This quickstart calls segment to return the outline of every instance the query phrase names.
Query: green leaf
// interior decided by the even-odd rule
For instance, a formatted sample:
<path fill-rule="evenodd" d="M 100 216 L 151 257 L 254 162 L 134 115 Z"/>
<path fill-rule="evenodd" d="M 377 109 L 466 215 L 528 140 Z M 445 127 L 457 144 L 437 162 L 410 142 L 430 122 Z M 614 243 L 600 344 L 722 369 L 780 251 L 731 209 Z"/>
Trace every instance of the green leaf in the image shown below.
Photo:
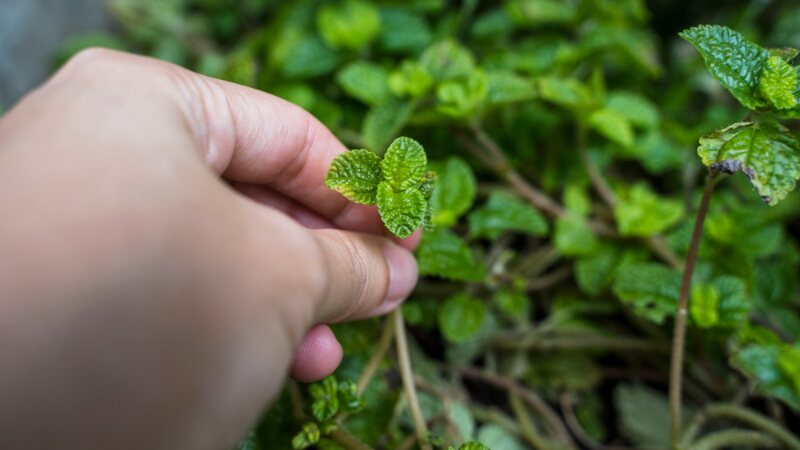
<path fill-rule="evenodd" d="M 302 430 L 292 439 L 292 448 L 295 450 L 301 450 L 310 447 L 319 442 L 321 433 L 317 425 L 313 422 L 304 423 Z"/>
<path fill-rule="evenodd" d="M 496 239 L 502 232 L 511 231 L 541 236 L 547 235 L 548 229 L 548 224 L 542 215 L 535 209 L 512 194 L 496 191 L 491 193 L 486 204 L 469 215 L 469 228 L 471 238 L 482 237 Z"/>
<path fill-rule="evenodd" d="M 387 100 L 390 95 L 388 80 L 388 72 L 382 67 L 374 63 L 358 61 L 349 64 L 337 72 L 336 81 L 348 95 L 372 106 L 380 104 Z"/>
<path fill-rule="evenodd" d="M 349 413 L 355 413 L 361 411 L 364 407 L 365 404 L 363 396 L 358 394 L 358 387 L 356 383 L 350 380 L 339 382 L 337 391 L 340 404 L 342 411 Z"/>
<path fill-rule="evenodd" d="M 525 450 L 529 448 L 524 445 L 511 433 L 498 425 L 491 423 L 489 423 L 480 428 L 477 438 L 479 441 L 485 444 L 488 448 L 496 450 Z"/>
<path fill-rule="evenodd" d="M 324 183 L 331 189 L 340 193 L 352 201 L 368 205 L 375 204 L 377 200 L 377 188 L 382 179 L 380 157 L 368 150 L 358 149 L 342 153 L 334 159 Z"/>
<path fill-rule="evenodd" d="M 474 336 L 480 329 L 484 319 L 485 311 L 485 305 L 479 300 L 464 294 L 458 294 L 448 298 L 441 307 L 438 316 L 439 327 L 444 337 L 449 341 L 455 343 L 461 343 L 467 341 Z"/>
<path fill-rule="evenodd" d="M 800 346 L 796 344 L 793 346 L 789 346 L 785 347 L 783 352 L 780 354 L 778 362 L 781 370 L 792 382 L 795 393 L 800 394 Z"/>
<path fill-rule="evenodd" d="M 575 278 L 578 285 L 585 293 L 592 295 L 597 295 L 610 286 L 615 277 L 617 268 L 626 262 L 632 259 L 630 252 L 624 252 L 618 247 L 605 243 L 601 243 L 592 253 L 580 257 L 576 260 L 575 267 Z"/>
<path fill-rule="evenodd" d="M 469 76 L 475 68 L 475 62 L 471 52 L 452 39 L 447 39 L 432 45 L 426 49 L 420 57 L 420 63 L 425 70 L 430 74 L 432 78 L 438 82 L 458 78 L 464 78 Z"/>
<path fill-rule="evenodd" d="M 361 135 L 366 147 L 374 149 L 382 149 L 386 147 L 390 140 L 394 139 L 406 123 L 412 112 L 412 105 L 408 102 L 395 99 L 390 100 L 374 107 L 369 110 L 366 115 L 363 122 Z"/>
<path fill-rule="evenodd" d="M 467 442 L 460 446 L 458 450 L 491 450 L 490 448 L 486 446 L 479 442 Z"/>
<path fill-rule="evenodd" d="M 758 89 L 761 95 L 772 103 L 773 106 L 778 109 L 791 109 L 798 105 L 795 97 L 795 93 L 798 88 L 798 72 L 780 56 L 770 56 L 767 60 L 765 64 L 759 80 Z"/>
<path fill-rule="evenodd" d="M 470 75 L 463 79 L 456 79 L 443 81 L 437 88 L 436 92 L 437 102 L 436 109 L 442 113 L 448 116 L 456 118 L 463 118 L 476 114 L 481 106 L 488 93 L 487 77 L 481 70 L 474 70 Z"/>
<path fill-rule="evenodd" d="M 620 114 L 632 124 L 639 127 L 646 128 L 652 128 L 658 126 L 660 118 L 658 110 L 654 104 L 647 98 L 634 92 L 626 91 L 614 91 L 607 96 L 606 103 L 606 108 Z"/>
<path fill-rule="evenodd" d="M 658 197 L 645 183 L 637 183 L 633 187 L 623 190 L 618 199 L 618 203 L 613 211 L 621 236 L 651 236 L 662 232 L 676 224 L 685 215 L 682 201 Z"/>
<path fill-rule="evenodd" d="M 611 141 L 623 147 L 632 147 L 635 137 L 630 121 L 622 114 L 614 110 L 607 108 L 602 108 L 590 114 L 588 121 L 589 125 L 596 131 Z"/>
<path fill-rule="evenodd" d="M 389 52 L 398 53 L 413 53 L 419 51 L 429 44 L 433 37 L 430 27 L 422 16 L 397 8 L 382 8 L 380 12 L 382 27 L 381 35 L 379 39 L 381 46 Z"/>
<path fill-rule="evenodd" d="M 296 42 L 287 53 L 287 57 L 283 62 L 282 70 L 284 77 L 300 79 L 311 78 L 330 73 L 339 64 L 339 56 L 337 53 L 325 46 L 321 40 L 315 37 L 307 37 Z"/>
<path fill-rule="evenodd" d="M 569 256 L 576 256 L 585 255 L 591 253 L 597 244 L 597 239 L 589 227 L 584 218 L 572 213 L 559 218 L 556 222 L 555 228 L 554 243 L 556 248 L 562 255 Z"/>
<path fill-rule="evenodd" d="M 477 181 L 468 163 L 459 157 L 454 156 L 449 158 L 442 164 L 435 165 L 433 169 L 437 176 L 437 181 L 433 189 L 430 200 L 431 218 L 431 224 L 448 227 L 453 225 L 457 222 L 458 218 L 471 208 L 475 197 Z"/>
<path fill-rule="evenodd" d="M 324 422 L 333 418 L 339 411 L 340 407 L 339 403 L 337 379 L 332 375 L 320 381 L 309 386 L 309 393 L 314 400 L 311 405 L 312 416 L 319 422 Z"/>
<path fill-rule="evenodd" d="M 713 76 L 745 106 L 750 109 L 754 109 L 764 106 L 764 101 L 757 96 L 760 75 L 769 55 L 767 50 L 746 39 L 739 33 L 724 26 L 702 25 L 681 32 L 680 36 L 692 44 L 704 58 L 706 65 Z"/>
<path fill-rule="evenodd" d="M 485 275 L 485 267 L 474 259 L 472 252 L 466 242 L 450 231 L 438 228 L 431 231 L 425 231 L 419 246 L 416 251 L 420 275 L 434 275 L 455 280 L 472 281 L 481 281 Z"/>
<path fill-rule="evenodd" d="M 415 186 L 402 191 L 396 191 L 387 181 L 383 181 L 378 185 L 377 200 L 378 210 L 382 220 L 389 231 L 401 238 L 406 238 L 422 225 L 427 209 L 427 203 L 421 191 Z"/>
<path fill-rule="evenodd" d="M 614 294 L 624 303 L 630 305 L 639 316 L 660 324 L 668 316 L 674 315 L 677 303 L 681 279 L 680 273 L 663 265 L 654 263 L 642 263 L 638 264 L 627 264 L 619 268 L 612 287 Z"/>
<path fill-rule="evenodd" d="M 744 172 L 765 202 L 772 206 L 782 200 L 795 186 L 796 180 L 800 179 L 800 144 L 788 130 L 777 122 L 767 121 L 758 123 L 744 122 L 735 124 L 702 137 L 697 151 L 704 164 L 714 170 L 726 173 Z"/>
<path fill-rule="evenodd" d="M 745 283 L 741 278 L 729 275 L 723 275 L 714 279 L 712 283 L 714 287 L 719 294 L 718 313 L 719 318 L 717 327 L 735 328 L 739 328 L 749 322 L 749 314 L 752 307 L 752 302 Z"/>
<path fill-rule="evenodd" d="M 573 2 L 561 0 L 512 0 L 506 3 L 508 13 L 514 23 L 531 27 L 539 27 L 544 25 L 563 24 L 568 24 L 574 22 L 578 17 L 578 11 Z"/>
<path fill-rule="evenodd" d="M 501 288 L 495 293 L 494 300 L 500 310 L 511 317 L 523 318 L 527 317 L 530 309 L 530 300 L 523 290 L 505 288 Z"/>
<path fill-rule="evenodd" d="M 389 75 L 388 81 L 391 91 L 396 95 L 400 97 L 405 97 L 418 98 L 423 96 L 433 87 L 434 81 L 433 79 L 418 62 L 407 60 L 402 63 L 400 67 Z"/>
<path fill-rule="evenodd" d="M 503 71 L 489 71 L 487 74 L 488 91 L 486 97 L 487 103 L 491 105 L 499 105 L 527 101 L 536 98 L 536 91 L 535 86 L 531 80 L 511 72 Z"/>
<path fill-rule="evenodd" d="M 369 44 L 380 33 L 381 19 L 377 8 L 370 3 L 358 0 L 344 0 L 343 2 L 329 3 L 322 6 L 317 15 L 317 23 L 318 29 L 325 42 L 333 48 L 357 50 Z"/>
<path fill-rule="evenodd" d="M 782 400 L 796 410 L 800 410 L 800 393 L 797 389 L 795 381 L 790 375 L 781 368 L 781 356 L 792 348 L 785 344 L 777 343 L 775 344 L 750 344 L 736 353 L 731 362 L 734 366 L 759 383 L 759 388 L 763 391 Z M 791 364 L 784 361 L 784 365 Z"/>
<path fill-rule="evenodd" d="M 614 403 L 619 415 L 620 427 L 623 434 L 640 448 L 670 448 L 670 442 L 669 427 L 664 425 L 671 422 L 667 397 L 659 392 L 647 387 L 636 385 L 623 385 L 618 386 L 614 393 Z"/>
<path fill-rule="evenodd" d="M 716 287 L 710 284 L 700 283 L 694 283 L 692 287 L 690 307 L 691 316 L 695 324 L 702 328 L 709 328 L 717 324 L 719 320 L 719 312 L 718 310 L 720 298 L 719 292 Z"/>
<path fill-rule="evenodd" d="M 427 158 L 423 147 L 419 142 L 407 137 L 399 137 L 392 142 L 388 148 L 380 165 L 383 176 L 389 186 L 398 191 L 402 191 L 412 187 L 418 187 L 424 176 L 427 165 Z"/>
<path fill-rule="evenodd" d="M 585 107 L 592 102 L 592 95 L 588 87 L 575 78 L 545 77 L 541 77 L 536 80 L 536 86 L 540 97 L 548 101 L 564 107 L 577 108 Z"/>

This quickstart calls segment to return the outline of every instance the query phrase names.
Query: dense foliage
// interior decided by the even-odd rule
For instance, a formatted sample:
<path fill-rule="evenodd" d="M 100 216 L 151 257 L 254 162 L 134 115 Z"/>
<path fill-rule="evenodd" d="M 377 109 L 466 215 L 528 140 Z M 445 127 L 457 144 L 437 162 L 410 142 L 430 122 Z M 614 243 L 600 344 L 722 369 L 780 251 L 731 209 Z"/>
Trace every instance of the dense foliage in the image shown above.
<path fill-rule="evenodd" d="M 424 221 L 429 222 L 417 255 L 423 279 L 400 315 L 334 327 L 346 356 L 335 377 L 307 387 L 291 383 L 241 445 L 242 449 L 338 448 L 587 449 L 618 448 L 800 448 L 800 354 L 800 298 L 797 284 L 799 195 L 790 195 L 800 172 L 800 147 L 793 118 L 800 114 L 800 72 L 794 64 L 800 45 L 800 7 L 787 1 L 723 2 L 694 18 L 699 1 L 685 6 L 687 23 L 673 24 L 650 12 L 644 0 L 405 0 L 282 1 L 272 0 L 112 0 L 122 30 L 118 36 L 92 35 L 70 42 L 63 57 L 81 47 L 96 44 L 143 52 L 289 99 L 312 112 L 353 149 L 335 162 L 326 184 L 357 202 L 377 205 L 389 229 L 402 236 Z M 706 21 L 732 27 L 704 26 L 682 29 Z M 400 134 L 415 138 L 393 142 Z"/>

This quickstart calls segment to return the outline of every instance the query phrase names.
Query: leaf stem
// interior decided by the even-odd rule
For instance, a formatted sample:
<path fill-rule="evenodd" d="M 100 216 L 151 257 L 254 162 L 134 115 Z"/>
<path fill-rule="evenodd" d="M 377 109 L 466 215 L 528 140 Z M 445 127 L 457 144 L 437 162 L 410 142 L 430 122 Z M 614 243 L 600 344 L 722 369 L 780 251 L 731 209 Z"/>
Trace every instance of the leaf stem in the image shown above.
<path fill-rule="evenodd" d="M 339 428 L 330 433 L 329 437 L 343 448 L 346 450 L 373 450 L 373 448 L 367 445 L 343 428 Z"/>
<path fill-rule="evenodd" d="M 726 403 L 718 403 L 706 406 L 703 411 L 705 418 L 719 418 L 732 419 L 744 423 L 767 433 L 773 437 L 785 447 L 792 450 L 800 450 L 800 438 L 790 432 L 773 420 L 763 415 L 740 406 Z"/>
<path fill-rule="evenodd" d="M 669 397 L 671 424 L 671 442 L 674 449 L 678 448 L 681 435 L 682 421 L 682 378 L 685 348 L 685 338 L 688 314 L 688 304 L 692 278 L 703 230 L 703 226 L 715 184 L 717 172 L 709 171 L 697 214 L 682 278 L 673 334 L 670 374 Z"/>
<path fill-rule="evenodd" d="M 780 448 L 780 444 L 775 439 L 764 433 L 748 430 L 726 430 L 712 433 L 697 441 L 691 446 L 692 450 L 713 450 L 732 447 L 761 448 Z"/>
<path fill-rule="evenodd" d="M 383 330 L 379 338 L 374 351 L 369 359 L 357 381 L 357 391 L 359 395 L 363 395 L 373 377 L 384 358 L 391 344 L 394 333 L 395 327 L 392 320 L 385 320 L 383 323 Z"/>
<path fill-rule="evenodd" d="M 543 437 L 539 433 L 525 405 L 517 394 L 509 391 L 508 395 L 511 408 L 519 424 L 522 436 L 532 445 L 534 449 L 541 450 L 546 450 L 552 448 Z"/>
<path fill-rule="evenodd" d="M 418 399 L 412 371 L 404 321 L 401 308 L 397 308 L 392 314 L 395 330 L 394 334 L 396 343 L 398 363 L 411 417 L 415 427 L 415 431 L 418 442 L 422 450 L 433 450 L 427 441 L 428 429 Z"/>

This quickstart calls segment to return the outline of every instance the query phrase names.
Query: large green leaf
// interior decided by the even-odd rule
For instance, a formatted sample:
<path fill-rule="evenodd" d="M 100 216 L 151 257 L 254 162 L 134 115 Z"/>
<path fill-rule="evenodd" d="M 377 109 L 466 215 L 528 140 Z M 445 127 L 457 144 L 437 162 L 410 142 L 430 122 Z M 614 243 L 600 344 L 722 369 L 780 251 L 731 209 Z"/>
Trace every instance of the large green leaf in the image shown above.
<path fill-rule="evenodd" d="M 456 118 L 462 118 L 474 115 L 478 112 L 483 102 L 487 95 L 488 89 L 487 78 L 484 72 L 476 69 L 465 78 L 444 81 L 436 88 L 437 110 L 448 116 Z"/>
<path fill-rule="evenodd" d="M 455 280 L 474 281 L 480 281 L 484 277 L 486 268 L 480 263 L 476 261 L 468 245 L 463 240 L 453 233 L 444 229 L 436 229 L 424 232 L 422 240 L 416 251 L 418 261 L 419 273 L 423 275 L 434 275 Z"/>
<path fill-rule="evenodd" d="M 381 158 L 369 150 L 359 149 L 342 153 L 334 158 L 324 183 L 331 189 L 340 193 L 352 201 L 364 204 L 374 204 L 377 200 L 377 188 L 382 179 L 380 163 Z"/>
<path fill-rule="evenodd" d="M 469 76 L 475 68 L 475 61 L 470 51 L 455 41 L 450 39 L 446 39 L 433 45 L 426 49 L 420 57 L 420 62 L 423 68 L 437 81 L 441 81 L 458 78 L 463 78 Z"/>
<path fill-rule="evenodd" d="M 369 110 L 364 118 L 361 135 L 365 145 L 369 148 L 377 150 L 385 148 L 389 141 L 396 137 L 408 120 L 413 108 L 411 103 L 397 99 L 392 99 L 373 107 Z"/>
<path fill-rule="evenodd" d="M 570 213 L 556 220 L 554 239 L 555 248 L 562 254 L 566 256 L 578 256 L 592 253 L 596 246 L 598 241 L 586 222 L 585 218 L 573 213 Z"/>
<path fill-rule="evenodd" d="M 392 142 L 388 148 L 380 165 L 383 176 L 389 186 L 398 191 L 402 191 L 414 187 L 418 187 L 422 180 L 427 166 L 427 158 L 424 149 L 421 144 L 413 139 L 406 137 L 399 137 Z"/>
<path fill-rule="evenodd" d="M 660 119 L 658 110 L 654 104 L 647 98 L 637 93 L 629 91 L 614 91 L 608 95 L 605 107 L 620 114 L 632 124 L 639 127 L 646 128 L 652 128 L 658 125 Z"/>
<path fill-rule="evenodd" d="M 798 88 L 798 74 L 797 70 L 779 56 L 770 56 L 764 66 L 759 82 L 758 89 L 762 96 L 772 103 L 773 106 L 778 109 L 790 109 L 797 106 L 797 100 L 795 94 Z"/>
<path fill-rule="evenodd" d="M 421 191 L 414 186 L 402 191 L 397 191 L 386 181 L 382 181 L 378 186 L 376 199 L 380 216 L 387 229 L 400 238 L 406 238 L 423 224 L 427 208 L 427 203 Z"/>
<path fill-rule="evenodd" d="M 591 113 L 588 120 L 589 125 L 596 131 L 611 141 L 623 147 L 631 147 L 634 143 L 634 132 L 630 121 L 621 113 L 615 110 L 608 108 L 601 108 Z"/>
<path fill-rule="evenodd" d="M 485 305 L 479 300 L 464 294 L 457 294 L 447 299 L 441 308 L 438 315 L 439 327 L 442 333 L 447 340 L 454 343 L 459 343 L 464 342 L 475 336 L 480 329 L 484 319 L 485 311 Z"/>
<path fill-rule="evenodd" d="M 638 183 L 628 189 L 624 189 L 618 199 L 618 203 L 613 211 L 621 236 L 649 236 L 660 233 L 676 224 L 684 215 L 683 203 L 678 200 L 659 197 L 644 183 Z"/>
<path fill-rule="evenodd" d="M 336 75 L 336 81 L 348 95 L 361 101 L 369 105 L 377 105 L 382 103 L 387 100 L 390 95 L 388 80 L 388 71 L 379 65 L 373 63 L 361 61 L 356 61 L 342 68 Z"/>
<path fill-rule="evenodd" d="M 430 43 L 433 36 L 429 25 L 422 16 L 399 8 L 382 8 L 380 12 L 382 27 L 381 33 L 379 39 L 381 46 L 388 51 L 395 53 L 399 53 L 414 52 L 420 50 Z"/>
<path fill-rule="evenodd" d="M 690 42 L 700 53 L 712 75 L 745 106 L 751 109 L 755 109 L 765 105 L 765 101 L 758 96 L 758 89 L 760 74 L 770 54 L 767 50 L 746 39 L 739 33 L 724 26 L 708 25 L 701 25 L 681 32 L 680 36 Z"/>
<path fill-rule="evenodd" d="M 766 203 L 773 206 L 783 199 L 794 188 L 796 180 L 800 179 L 800 143 L 785 127 L 774 121 L 756 122 L 747 122 L 737 123 L 702 137 L 697 151 L 704 164 L 714 170 L 726 173 L 741 171 L 748 177 Z"/>
<path fill-rule="evenodd" d="M 591 92 L 587 86 L 576 79 L 572 78 L 563 78 L 551 76 L 545 77 L 541 77 L 536 80 L 536 85 L 539 96 L 546 100 L 564 107 L 578 108 L 585 107 L 593 101 Z"/>
<path fill-rule="evenodd" d="M 645 263 L 643 264 L 627 264 L 619 268 L 612 289 L 615 295 L 625 303 L 631 306 L 638 315 L 657 323 L 663 323 L 665 318 L 675 313 L 681 280 L 681 274 L 677 271 L 663 265 L 655 263 Z"/>
<path fill-rule="evenodd" d="M 540 236 L 547 234 L 548 230 L 548 225 L 544 217 L 535 209 L 512 194 L 500 192 L 493 192 L 484 206 L 471 213 L 468 217 L 471 237 L 484 237 L 495 240 L 502 232 L 512 231 Z"/>
<path fill-rule="evenodd" d="M 661 393 L 645 386 L 620 384 L 614 391 L 614 403 L 619 415 L 620 429 L 623 434 L 640 448 L 650 448 L 665 449 L 670 448 L 670 441 L 669 430 L 670 416 L 667 398 Z"/>
<path fill-rule="evenodd" d="M 796 410 L 800 410 L 800 392 L 792 375 L 798 375 L 785 371 L 781 366 L 781 356 L 787 352 L 792 351 L 792 347 L 782 343 L 774 343 L 772 344 L 750 344 L 736 353 L 732 360 L 732 364 L 759 383 L 759 388 L 765 392 L 782 400 Z M 786 367 L 791 365 L 785 362 Z M 794 351 L 800 351 L 795 348 Z"/>
<path fill-rule="evenodd" d="M 453 226 L 461 216 L 472 207 L 476 191 L 476 179 L 468 163 L 459 157 L 454 156 L 449 158 L 442 164 L 433 165 L 432 170 L 437 174 L 437 180 L 430 199 L 431 217 L 431 223 L 438 226 Z"/>

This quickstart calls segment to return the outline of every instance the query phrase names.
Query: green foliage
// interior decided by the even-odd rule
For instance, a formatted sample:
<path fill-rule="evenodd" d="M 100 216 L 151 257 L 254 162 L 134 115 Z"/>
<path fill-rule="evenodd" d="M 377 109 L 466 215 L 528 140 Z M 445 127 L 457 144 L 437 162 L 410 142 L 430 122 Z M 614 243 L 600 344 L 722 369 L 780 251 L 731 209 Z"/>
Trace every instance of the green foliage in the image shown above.
<path fill-rule="evenodd" d="M 355 202 L 369 205 L 377 203 L 379 213 L 388 230 L 399 237 L 404 238 L 409 236 L 422 225 L 428 210 L 428 203 L 423 190 L 427 181 L 425 177 L 427 159 L 423 147 L 411 138 L 400 137 L 391 144 L 382 159 L 368 150 L 354 150 L 343 153 L 335 158 L 325 180 L 327 186 Z"/>
<path fill-rule="evenodd" d="M 685 150 L 699 143 L 698 154 L 717 181 L 699 248 L 688 309 L 684 403 L 698 407 L 736 399 L 745 409 L 784 416 L 788 428 L 798 421 L 800 398 L 797 226 L 800 200 L 789 194 L 799 176 L 796 124 L 782 120 L 800 117 L 798 62 L 800 7 L 789 1 L 717 2 L 712 9 L 687 5 L 677 18 L 666 1 L 620 0 L 505 0 L 501 2 L 438 0 L 345 0 L 341 1 L 215 0 L 111 0 L 112 15 L 120 20 L 119 34 L 70 42 L 61 59 L 92 43 L 118 47 L 172 61 L 209 76 L 245 84 L 296 103 L 321 120 L 351 150 L 334 159 L 325 184 L 352 201 L 376 206 L 389 230 L 403 237 L 422 227 L 422 240 L 416 251 L 421 285 L 404 306 L 411 360 L 433 447 L 446 448 L 474 439 L 495 450 L 529 449 L 531 436 L 516 430 L 533 429 L 540 440 L 536 448 L 574 448 L 557 430 L 584 431 L 593 447 L 669 448 L 665 383 L 670 359 L 660 351 L 670 346 L 679 287 L 702 187 L 703 167 Z M 341 450 L 331 432 L 349 433 L 371 448 L 399 448 L 412 442 L 414 433 L 393 347 L 373 361 L 386 322 L 376 319 L 332 326 L 345 351 L 336 378 L 278 397 L 260 423 L 240 444 L 246 449 L 308 447 Z M 530 429 L 510 410 L 505 391 L 510 380 L 541 397 L 542 405 L 529 404 Z M 744 424 L 709 418 L 697 439 Z M 710 20 L 737 27 L 700 26 L 681 33 L 691 46 L 667 30 Z M 375 370 L 361 397 L 351 380 L 360 379 L 367 367 Z M 745 177 L 774 209 L 759 201 Z M 425 153 L 413 142 L 402 134 L 425 143 Z M 489 385 L 474 372 L 496 378 Z M 740 170 L 745 176 L 723 177 Z"/>
<path fill-rule="evenodd" d="M 774 121 L 766 121 L 757 123 L 747 122 L 736 123 L 701 138 L 698 152 L 704 164 L 713 170 L 726 173 L 733 173 L 741 171 L 747 176 L 762 198 L 768 205 L 774 205 L 785 198 L 800 177 L 800 143 L 786 128 Z"/>
<path fill-rule="evenodd" d="M 482 326 L 486 312 L 484 303 L 479 300 L 464 294 L 456 294 L 445 301 L 440 310 L 438 316 L 439 329 L 447 340 L 454 343 L 461 343 L 466 341 L 475 336 Z"/>

